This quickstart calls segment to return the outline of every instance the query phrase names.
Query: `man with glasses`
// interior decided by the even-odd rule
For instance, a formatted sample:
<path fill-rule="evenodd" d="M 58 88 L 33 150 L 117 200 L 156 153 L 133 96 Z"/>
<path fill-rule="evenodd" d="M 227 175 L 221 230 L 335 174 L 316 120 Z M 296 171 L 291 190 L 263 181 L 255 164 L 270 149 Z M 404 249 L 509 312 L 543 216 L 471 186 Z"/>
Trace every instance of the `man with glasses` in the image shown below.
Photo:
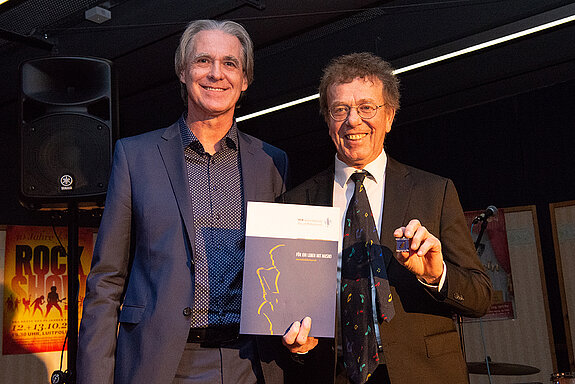
<path fill-rule="evenodd" d="M 384 150 L 385 135 L 390 132 L 399 103 L 398 81 L 388 63 L 369 53 L 356 53 L 335 58 L 325 70 L 320 86 L 320 107 L 337 151 L 333 166 L 282 196 L 282 202 L 341 207 L 342 214 L 343 242 L 338 265 L 338 325 L 337 340 L 308 337 L 309 324 L 294 323 L 283 337 L 284 344 L 292 353 L 299 354 L 306 369 L 316 382 L 333 382 L 333 371 L 337 383 L 443 384 L 468 382 L 466 364 L 453 318 L 455 314 L 478 318 L 487 312 L 491 299 L 491 284 L 475 251 L 454 185 L 450 180 L 404 165 L 387 156 Z"/>

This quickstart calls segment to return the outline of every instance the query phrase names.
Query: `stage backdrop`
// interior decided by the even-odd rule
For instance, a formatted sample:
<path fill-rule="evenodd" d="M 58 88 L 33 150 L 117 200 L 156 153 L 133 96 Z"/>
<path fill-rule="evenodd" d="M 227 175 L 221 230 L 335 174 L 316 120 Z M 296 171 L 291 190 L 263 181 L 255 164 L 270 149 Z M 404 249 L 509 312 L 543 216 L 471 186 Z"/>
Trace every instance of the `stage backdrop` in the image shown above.
<path fill-rule="evenodd" d="M 490 380 L 489 375 L 470 374 L 471 384 L 483 384 L 534 383 L 538 382 L 547 383 L 556 366 L 552 333 L 548 306 L 544 273 L 535 206 L 522 207 L 501 209 L 497 220 L 504 221 L 508 247 L 509 267 L 499 263 L 499 270 L 511 270 L 513 278 L 508 280 L 512 287 L 513 317 L 497 319 L 497 316 L 487 316 L 484 320 L 472 322 L 463 322 L 464 340 L 467 362 L 472 363 L 485 361 L 485 355 L 489 356 L 492 363 L 522 365 L 540 369 L 540 374 L 513 376 L 492 375 Z M 495 299 L 506 303 L 505 294 L 496 293 Z M 494 223 L 494 227 L 501 227 L 501 223 L 494 221 L 488 227 Z M 486 232 L 486 245 L 490 242 Z M 497 270 L 492 264 L 488 269 Z M 498 263 L 505 260 L 496 259 Z M 501 290 L 503 285 L 495 289 Z"/>

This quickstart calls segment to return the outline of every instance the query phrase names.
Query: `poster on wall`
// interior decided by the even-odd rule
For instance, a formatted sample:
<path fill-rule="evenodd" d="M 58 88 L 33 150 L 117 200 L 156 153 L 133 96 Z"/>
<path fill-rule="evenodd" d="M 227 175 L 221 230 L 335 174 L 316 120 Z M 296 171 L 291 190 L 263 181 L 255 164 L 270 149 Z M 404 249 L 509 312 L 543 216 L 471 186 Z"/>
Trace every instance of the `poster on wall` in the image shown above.
<path fill-rule="evenodd" d="M 68 232 L 67 227 L 11 226 L 7 226 L 6 231 L 4 282 L 3 335 L 2 355 L 58 351 L 62 350 L 67 330 L 68 306 L 73 297 L 68 293 L 67 257 L 66 252 Z M 78 265 L 79 285 L 78 302 L 79 316 L 80 318 L 85 290 L 86 277 L 91 263 L 93 247 L 93 228 L 78 228 L 78 252 L 80 259 Z"/>
<path fill-rule="evenodd" d="M 472 239 L 476 244 L 482 226 L 485 222 L 486 226 L 477 248 L 478 255 L 490 278 L 493 286 L 493 297 L 492 304 L 487 314 L 481 320 L 494 320 L 515 319 L 515 302 L 511 268 L 504 210 L 499 208 L 496 216 L 489 218 L 487 222 L 480 221 L 474 224 L 474 219 L 483 212 L 481 211 L 473 211 L 465 212 L 465 216 L 469 227 L 471 230 Z M 466 319 L 466 321 L 475 321 L 472 319 Z"/>

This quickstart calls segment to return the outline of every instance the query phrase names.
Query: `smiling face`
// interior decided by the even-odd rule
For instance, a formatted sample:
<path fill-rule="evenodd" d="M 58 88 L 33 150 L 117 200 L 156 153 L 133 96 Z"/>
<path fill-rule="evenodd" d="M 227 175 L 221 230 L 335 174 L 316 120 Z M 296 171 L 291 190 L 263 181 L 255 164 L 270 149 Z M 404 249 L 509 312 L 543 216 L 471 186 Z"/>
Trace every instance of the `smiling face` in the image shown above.
<path fill-rule="evenodd" d="M 186 65 L 179 75 L 180 81 L 186 85 L 188 97 L 188 119 L 197 120 L 204 120 L 224 115 L 233 116 L 235 106 L 242 92 L 247 89 L 248 83 L 242 65 L 242 51 L 241 44 L 237 37 L 218 30 L 206 30 L 198 33 L 191 42 L 192 48 L 187 58 Z"/>
<path fill-rule="evenodd" d="M 336 147 L 338 158 L 348 165 L 360 169 L 377 158 L 382 151 L 385 135 L 390 131 L 395 113 L 393 108 L 385 106 L 378 110 L 374 117 L 367 119 L 360 118 L 355 107 L 351 108 L 348 118 L 343 121 L 336 121 L 328 116 L 327 121 L 330 135 Z M 385 104 L 383 93 L 383 84 L 379 79 L 355 78 L 351 83 L 338 83 L 330 85 L 327 90 L 327 104 L 330 109 L 341 104 L 354 107 L 364 103 L 371 103 L 377 105 Z"/>

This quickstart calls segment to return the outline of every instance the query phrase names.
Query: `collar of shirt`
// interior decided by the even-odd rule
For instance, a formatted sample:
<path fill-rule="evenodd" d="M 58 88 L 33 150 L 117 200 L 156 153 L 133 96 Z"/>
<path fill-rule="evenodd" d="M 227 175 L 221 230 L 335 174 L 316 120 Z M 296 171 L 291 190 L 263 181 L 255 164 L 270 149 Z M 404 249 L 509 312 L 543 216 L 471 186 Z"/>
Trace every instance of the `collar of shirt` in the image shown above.
<path fill-rule="evenodd" d="M 378 232 L 380 232 L 382 219 L 385 181 L 385 171 L 387 163 L 387 157 L 385 151 L 382 151 L 380 155 L 373 161 L 365 166 L 363 170 L 367 171 L 368 175 L 364 181 L 364 183 Z M 342 217 L 341 221 L 343 229 L 345 218 L 345 213 L 354 191 L 354 183 L 349 179 L 352 173 L 357 172 L 356 168 L 347 165 L 338 159 L 336 154 L 335 159 L 335 173 L 333 198 L 334 206 L 340 208 Z"/>
<path fill-rule="evenodd" d="M 387 162 L 387 157 L 385 151 L 382 151 L 380 155 L 373 161 L 365 166 L 363 169 L 368 172 L 368 178 L 379 184 L 384 182 L 385 170 Z M 335 182 L 338 183 L 341 188 L 344 188 L 352 173 L 357 172 L 358 168 L 350 167 L 342 161 L 335 155 Z"/>
<path fill-rule="evenodd" d="M 183 113 L 178 122 L 179 125 L 183 148 L 193 145 L 190 147 L 202 155 L 205 152 L 203 146 L 197 138 L 189 128 L 186 123 L 187 114 Z M 226 147 L 230 149 L 237 150 L 238 148 L 238 135 L 237 124 L 234 118 L 234 122 L 226 134 L 221 141 L 222 147 Z"/>

